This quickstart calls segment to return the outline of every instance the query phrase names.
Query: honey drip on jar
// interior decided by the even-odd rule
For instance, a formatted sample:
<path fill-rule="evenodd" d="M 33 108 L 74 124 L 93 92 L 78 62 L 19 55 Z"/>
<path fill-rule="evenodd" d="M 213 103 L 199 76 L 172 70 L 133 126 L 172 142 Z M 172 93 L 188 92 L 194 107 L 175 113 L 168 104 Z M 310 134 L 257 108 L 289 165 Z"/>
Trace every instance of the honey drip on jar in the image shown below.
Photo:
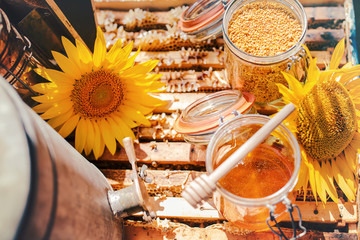
<path fill-rule="evenodd" d="M 219 181 L 220 186 L 229 192 L 237 196 L 245 198 L 262 198 L 270 195 L 281 189 L 289 180 L 293 171 L 293 160 L 283 154 L 282 151 L 285 151 L 284 146 L 275 141 L 273 141 L 270 146 L 268 142 L 265 142 L 259 145 L 252 151 L 236 166 L 226 175 L 221 179 Z M 220 159 L 214 167 L 218 166 L 223 162 L 245 142 L 242 136 L 235 138 L 233 134 L 233 138 L 229 143 L 231 149 L 226 152 Z M 256 125 L 251 131 L 259 129 Z"/>

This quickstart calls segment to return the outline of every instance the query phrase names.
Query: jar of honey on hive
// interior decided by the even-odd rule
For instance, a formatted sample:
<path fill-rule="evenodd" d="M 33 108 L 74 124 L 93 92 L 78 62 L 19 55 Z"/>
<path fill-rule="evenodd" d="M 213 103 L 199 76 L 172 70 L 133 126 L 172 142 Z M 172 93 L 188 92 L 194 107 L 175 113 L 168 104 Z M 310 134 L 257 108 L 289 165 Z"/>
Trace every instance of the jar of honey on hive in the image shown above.
<path fill-rule="evenodd" d="M 252 230 L 263 230 L 273 225 L 276 215 L 276 221 L 281 220 L 285 212 L 292 212 L 294 206 L 291 202 L 294 200 L 295 196 L 292 191 L 297 181 L 301 158 L 299 146 L 294 135 L 283 125 L 281 124 L 259 145 L 252 151 L 234 168 L 218 181 L 216 190 L 213 195 L 213 200 L 218 211 L 230 222 L 241 228 Z M 255 133 L 260 128 L 269 121 L 270 117 L 261 115 L 251 114 L 247 115 L 242 115 L 225 122 L 216 132 L 211 139 L 206 151 L 206 169 L 208 173 L 211 173 Z M 299 209 L 296 207 L 300 216 Z"/>
<path fill-rule="evenodd" d="M 224 14 L 222 27 L 225 44 L 225 70 L 226 76 L 232 87 L 241 91 L 249 92 L 255 95 L 256 99 L 256 108 L 259 113 L 269 114 L 275 112 L 282 96 L 280 94 L 276 83 L 288 85 L 282 73 L 291 71 L 299 80 L 305 78 L 305 70 L 307 63 L 306 53 L 302 45 L 305 41 L 307 26 L 307 20 L 305 12 L 301 4 L 296 0 L 234 0 L 227 6 Z"/>

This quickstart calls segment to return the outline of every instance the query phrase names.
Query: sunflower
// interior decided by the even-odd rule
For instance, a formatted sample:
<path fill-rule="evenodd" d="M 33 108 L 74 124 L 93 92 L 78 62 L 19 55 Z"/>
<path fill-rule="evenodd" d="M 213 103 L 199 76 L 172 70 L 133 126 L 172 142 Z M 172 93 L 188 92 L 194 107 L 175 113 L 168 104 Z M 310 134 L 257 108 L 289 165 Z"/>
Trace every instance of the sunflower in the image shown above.
<path fill-rule="evenodd" d="M 360 79 L 355 77 L 360 76 L 360 65 L 354 66 L 350 63 L 345 64 L 342 68 L 338 68 L 345 49 L 345 40 L 343 39 L 336 46 L 329 65 L 322 71 L 317 67 L 316 58 L 311 57 L 309 49 L 304 46 L 310 58 L 306 81 L 302 83 L 289 73 L 283 73 L 290 87 L 278 84 L 279 89 L 283 96 L 285 103 L 291 102 L 296 106 L 296 110 L 284 122 L 297 137 L 302 153 L 302 161 L 296 190 L 304 190 L 304 200 L 309 184 L 316 200 L 319 195 L 319 199 L 325 204 L 329 197 L 338 204 L 339 199 L 336 184 L 342 191 L 348 200 L 355 201 L 358 182 L 357 169 L 357 160 L 360 147 L 360 135 L 359 131 L 360 119 Z"/>
<path fill-rule="evenodd" d="M 149 126 L 150 123 L 146 116 L 156 107 L 165 103 L 163 101 L 150 95 L 149 93 L 159 91 L 164 85 L 157 80 L 162 76 L 158 74 L 149 73 L 157 64 L 158 60 L 152 60 L 139 64 L 133 64 L 140 50 L 131 56 L 133 42 L 123 47 L 120 38 L 107 53 L 105 39 L 102 30 L 98 27 L 93 53 L 82 43 L 76 40 L 75 45 L 63 36 L 62 41 L 67 56 L 57 52 L 51 52 L 61 71 L 50 69 L 38 69 L 38 73 L 50 82 L 33 85 L 33 89 L 43 95 L 32 98 L 40 104 L 32 108 L 44 119 L 65 138 L 75 130 L 75 147 L 80 153 L 84 151 L 87 156 L 92 152 L 97 160 L 102 155 L 106 145 L 111 154 L 116 153 L 117 141 L 121 144 L 124 137 L 135 138 L 132 128 L 141 125 Z"/>

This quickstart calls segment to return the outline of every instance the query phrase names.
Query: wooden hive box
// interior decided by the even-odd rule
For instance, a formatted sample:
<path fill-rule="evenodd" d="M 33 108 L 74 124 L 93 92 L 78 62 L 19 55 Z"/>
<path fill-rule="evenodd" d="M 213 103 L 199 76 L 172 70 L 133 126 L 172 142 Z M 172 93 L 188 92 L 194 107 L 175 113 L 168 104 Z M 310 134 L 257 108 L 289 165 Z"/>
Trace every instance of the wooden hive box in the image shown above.
<path fill-rule="evenodd" d="M 191 50 L 180 38 L 176 38 L 166 47 L 166 51 L 156 51 L 156 41 L 144 47 L 136 60 L 140 63 L 150 58 L 161 60 L 156 71 L 163 73 L 162 81 L 166 83 L 167 91 L 158 95 L 168 102 L 167 106 L 157 109 L 151 119 L 152 127 L 140 127 L 135 130 L 140 142 L 135 145 L 138 167 L 145 163 L 149 168 L 146 175 L 154 181 L 146 184 L 148 191 L 152 197 L 159 201 L 163 209 L 157 212 L 158 219 L 151 223 L 143 222 L 140 214 L 124 219 L 125 239 L 277 239 L 276 235 L 269 231 L 251 233 L 239 231 L 228 224 L 216 210 L 210 201 L 199 209 L 192 208 L 180 195 L 183 188 L 195 178 L 205 171 L 205 157 L 206 147 L 194 145 L 184 142 L 183 137 L 172 129 L 174 121 L 182 110 L 195 100 L 212 92 L 230 88 L 224 77 L 223 41 L 221 37 L 210 41 L 204 46 L 191 46 Z M 345 37 L 348 43 L 346 55 L 341 61 L 342 65 L 349 61 L 358 64 L 356 49 L 353 44 L 355 23 L 352 0 L 302 0 L 308 19 L 308 30 L 305 44 L 310 48 L 312 55 L 318 58 L 319 67 L 324 68 L 329 61 L 336 42 Z M 95 2 L 99 23 L 106 33 L 106 38 L 109 45 L 120 36 L 125 41 L 134 40 L 137 46 L 144 27 L 148 31 L 156 29 L 160 32 L 172 31 L 165 26 L 171 23 L 172 13 L 169 8 L 193 2 L 189 0 L 178 1 L 172 0 L 164 1 L 156 0 L 132 1 L 100 0 Z M 303 239 L 357 239 L 358 227 L 358 201 L 354 203 L 345 201 L 338 204 L 329 201 L 325 206 L 310 198 L 305 201 L 299 199 L 295 203 L 300 207 L 303 221 L 309 232 Z M 98 161 L 91 156 L 87 158 L 101 169 L 115 190 L 132 185 L 130 165 L 123 149 L 120 147 L 113 157 L 107 150 Z M 130 10 L 137 8 L 148 10 L 152 20 L 139 26 L 125 26 L 124 21 Z M 289 226 L 290 217 L 282 222 L 286 233 L 291 233 Z"/>

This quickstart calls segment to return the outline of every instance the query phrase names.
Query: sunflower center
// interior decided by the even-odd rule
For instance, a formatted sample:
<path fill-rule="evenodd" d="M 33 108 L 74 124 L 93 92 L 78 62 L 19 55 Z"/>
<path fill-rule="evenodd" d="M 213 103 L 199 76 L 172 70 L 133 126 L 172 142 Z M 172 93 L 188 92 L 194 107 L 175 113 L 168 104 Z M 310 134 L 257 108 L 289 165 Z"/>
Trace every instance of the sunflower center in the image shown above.
<path fill-rule="evenodd" d="M 331 80 L 321 83 L 314 86 L 310 93 L 308 93 L 301 103 L 298 110 L 297 125 L 297 136 L 299 141 L 305 149 L 308 154 L 314 159 L 319 160 L 324 160 L 336 157 L 339 154 L 348 146 L 352 139 L 357 128 L 356 113 L 354 104 L 350 97 L 348 92 L 339 82 Z"/>
<path fill-rule="evenodd" d="M 97 71 L 91 72 L 84 75 L 80 79 L 75 81 L 74 87 L 72 91 L 71 98 L 74 105 L 74 109 L 75 113 L 79 114 L 87 118 L 100 118 L 105 117 L 115 111 L 121 104 L 124 97 L 124 91 L 122 82 L 119 76 L 111 71 L 105 70 L 99 70 Z"/>

